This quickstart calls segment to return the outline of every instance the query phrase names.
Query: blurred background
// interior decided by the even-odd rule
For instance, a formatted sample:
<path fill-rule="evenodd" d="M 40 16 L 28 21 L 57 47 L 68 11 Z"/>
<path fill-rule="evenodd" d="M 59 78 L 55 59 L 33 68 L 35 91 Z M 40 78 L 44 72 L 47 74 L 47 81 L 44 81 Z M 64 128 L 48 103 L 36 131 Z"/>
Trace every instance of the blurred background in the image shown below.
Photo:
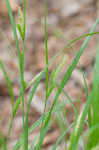
<path fill-rule="evenodd" d="M 49 60 L 61 49 L 65 46 L 67 42 L 83 34 L 88 33 L 96 19 L 99 15 L 98 10 L 99 4 L 99 0 L 47 0 L 47 21 L 48 25 L 47 28 L 48 36 L 48 40 Z M 27 0 L 27 5 L 26 32 L 25 55 L 25 78 L 26 82 L 30 81 L 31 79 L 45 67 L 45 60 L 44 37 L 44 0 Z M 10 78 L 13 85 L 15 95 L 17 100 L 19 93 L 19 71 L 16 53 L 15 43 L 11 27 L 5 0 L 0 0 L 0 60 L 2 60 L 8 73 Z M 7 136 L 8 125 L 11 114 L 11 106 L 8 88 L 5 79 L 0 68 L 0 129 L 3 135 Z M 74 101 L 75 105 L 79 104 L 78 111 L 83 105 L 86 99 L 85 97 L 83 79 L 80 70 L 79 66 L 77 66 L 66 86 L 65 89 Z M 90 90 L 93 77 L 93 68 L 95 57 L 96 52 L 97 36 L 93 36 L 90 41 L 85 51 L 80 59 L 80 63 L 85 74 L 89 89 Z M 43 102 L 45 94 L 45 77 L 40 84 L 33 101 L 31 106 L 29 124 L 30 125 L 42 115 L 43 111 Z M 17 113 L 12 130 L 11 138 L 9 140 L 9 150 L 13 146 L 18 138 L 22 128 L 21 108 Z M 59 126 L 57 122 L 52 126 L 52 130 L 48 134 L 45 139 L 43 145 L 44 149 L 51 149 L 51 147 L 56 141 L 60 134 Z M 60 81 L 73 58 L 73 54 L 69 48 L 65 48 L 63 53 L 64 53 L 67 59 L 66 64 L 64 68 L 61 72 L 57 80 Z M 18 6 L 22 7 L 22 0 L 9 0 L 12 8 L 16 24 L 18 23 Z M 73 118 L 72 109 L 69 103 L 66 107 L 66 115 L 68 122 L 72 122 Z M 58 57 L 53 64 L 49 67 L 49 75 L 53 69 L 55 69 L 62 57 Z M 73 44 L 73 48 L 76 53 L 78 51 L 84 39 L 82 39 L 75 44 Z M 39 127 L 35 132 L 30 135 L 29 143 L 31 142 L 35 136 L 39 131 Z M 49 99 L 48 106 L 49 107 L 54 96 L 54 91 Z M 26 105 L 28 100 L 28 91 L 25 95 Z M 21 48 L 21 40 L 19 36 L 20 46 Z M 96 30 L 98 32 L 98 26 Z M 60 144 L 59 149 L 60 149 L 61 145 Z"/>

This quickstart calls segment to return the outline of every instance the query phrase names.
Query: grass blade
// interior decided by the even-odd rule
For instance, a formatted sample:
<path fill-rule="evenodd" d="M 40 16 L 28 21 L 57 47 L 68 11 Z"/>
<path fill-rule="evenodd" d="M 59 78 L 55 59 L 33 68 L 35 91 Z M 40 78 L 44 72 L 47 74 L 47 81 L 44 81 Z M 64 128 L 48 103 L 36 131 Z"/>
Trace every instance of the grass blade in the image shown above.
<path fill-rule="evenodd" d="M 46 61 L 46 65 L 48 65 L 48 50 L 47 37 L 47 9 L 46 0 L 44 0 L 44 25 L 45 39 L 45 47 Z M 49 74 L 48 68 L 47 66 L 46 73 L 46 96 L 44 108 L 44 113 L 46 110 L 47 101 L 48 97 L 47 99 L 48 90 L 48 86 Z"/>
<path fill-rule="evenodd" d="M 66 134 L 68 133 L 69 129 L 71 129 L 73 125 L 72 123 L 64 132 L 59 138 L 53 147 L 52 150 L 56 150 L 57 147 L 63 139 Z"/>
<path fill-rule="evenodd" d="M 69 79 L 78 62 L 80 57 L 85 49 L 88 43 L 88 41 L 89 41 L 91 36 L 89 35 L 85 40 L 80 49 L 76 55 L 70 66 L 66 72 L 60 84 L 60 86 L 57 91 L 55 97 L 53 101 L 53 103 L 50 109 L 48 116 L 43 125 L 43 129 L 47 127 L 45 126 L 47 126 L 49 121 L 54 107 L 60 95 L 62 90 Z M 41 140 L 41 136 L 36 150 L 40 150 L 41 147 L 43 142 L 43 137 Z M 97 19 L 95 24 L 93 26 L 90 32 L 91 33 L 93 33 L 95 29 L 97 24 L 99 23 L 99 19 Z M 76 146 L 78 142 L 78 139 L 77 137 Z M 78 133 L 81 133 L 79 132 L 77 133 L 79 138 L 79 134 Z M 41 131 L 44 132 L 44 130 Z M 41 134 L 42 136 L 42 133 Z"/>
<path fill-rule="evenodd" d="M 19 97 L 13 107 L 12 115 L 11 118 L 9 127 L 8 132 L 8 136 L 9 138 L 10 134 L 13 122 L 14 119 L 17 111 L 22 100 L 20 97 Z"/>
<path fill-rule="evenodd" d="M 91 120 L 90 118 L 91 122 L 91 126 L 89 127 L 99 124 L 99 44 L 98 44 L 96 56 L 96 60 L 94 70 L 94 78 L 92 91 L 91 98 L 90 96 L 92 103 L 91 107 L 92 109 L 92 114 L 94 115 L 91 115 Z M 96 129 L 90 134 L 88 138 L 88 142 L 86 148 L 86 150 L 88 150 L 96 146 L 97 146 L 97 145 L 99 142 L 98 143 L 99 133 L 99 128 Z"/>
<path fill-rule="evenodd" d="M 19 46 L 18 38 L 16 30 L 16 28 L 13 16 L 12 10 L 10 5 L 9 0 L 6 0 L 6 4 L 7 6 L 10 19 L 13 31 L 14 37 L 16 44 L 17 51 L 18 59 L 20 57 L 20 53 Z"/>
<path fill-rule="evenodd" d="M 27 145 L 28 147 L 28 119 L 29 113 L 31 102 L 35 93 L 36 90 L 43 76 L 43 71 L 42 73 L 37 80 L 34 85 L 31 91 L 29 99 L 27 106 L 26 116 L 24 126 L 24 130 L 25 142 L 27 142 L 26 146 Z"/>
<path fill-rule="evenodd" d="M 24 11 L 24 21 L 23 34 L 23 38 L 24 36 L 23 41 L 25 40 L 26 28 L 26 0 L 23 1 Z"/>
<path fill-rule="evenodd" d="M 10 81 L 9 77 L 7 73 L 3 64 L 1 60 L 0 61 L 0 67 L 6 79 L 7 84 L 8 86 L 11 99 L 11 102 L 13 108 L 14 102 L 14 94 L 11 82 Z"/>
<path fill-rule="evenodd" d="M 89 108 L 91 101 L 90 97 L 92 96 L 89 96 L 89 97 L 86 104 L 84 109 L 80 116 L 79 120 L 78 118 L 79 122 L 79 126 L 78 124 L 78 120 L 76 123 L 76 125 L 73 130 L 71 135 L 70 142 L 69 150 L 72 150 L 72 146 L 73 148 L 73 150 L 75 150 L 77 149 L 77 147 L 80 135 L 83 128 L 84 122 L 86 117 L 88 113 Z M 93 27 L 91 31 L 93 31 L 96 27 L 97 23 L 99 23 L 99 19 L 97 19 L 96 23 Z M 88 36 L 87 39 L 88 41 Z M 76 129 L 77 127 L 77 131 Z"/>

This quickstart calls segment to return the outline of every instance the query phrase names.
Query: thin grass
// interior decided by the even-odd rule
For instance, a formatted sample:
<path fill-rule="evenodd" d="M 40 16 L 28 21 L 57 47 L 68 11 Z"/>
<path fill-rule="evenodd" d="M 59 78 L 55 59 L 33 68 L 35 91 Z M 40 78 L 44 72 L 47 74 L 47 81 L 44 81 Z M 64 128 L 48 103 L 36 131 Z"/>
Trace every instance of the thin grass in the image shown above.
<path fill-rule="evenodd" d="M 56 143 L 54 145 L 52 149 L 52 150 L 56 150 L 56 149 L 62 140 L 63 140 L 64 136 L 66 136 L 67 132 L 68 134 L 69 129 L 71 129 L 73 125 L 72 123 L 64 132 L 58 139 Z"/>
<path fill-rule="evenodd" d="M 21 97 L 19 97 L 13 107 L 12 113 L 11 116 L 10 123 L 8 131 L 8 137 L 10 137 L 11 130 L 13 123 L 13 121 L 15 117 L 17 111 L 22 100 Z"/>
<path fill-rule="evenodd" d="M 72 62 L 72 63 L 69 67 L 67 71 L 66 71 L 64 76 L 60 84 L 60 86 L 57 91 L 51 107 L 49 111 L 48 117 L 47 118 L 44 122 L 41 134 L 40 133 L 40 137 L 36 150 L 40 150 L 41 147 L 43 142 L 44 137 L 41 136 L 44 134 L 44 130 L 47 126 L 51 116 L 53 109 L 54 108 L 57 101 L 60 95 L 62 90 L 69 79 L 78 62 L 80 57 L 84 51 L 88 43 L 88 40 L 89 42 L 91 36 L 89 35 L 85 40 L 80 49 L 76 55 L 73 61 Z M 96 22 L 92 28 L 90 32 L 90 34 L 94 32 L 95 29 L 97 24 L 99 23 L 99 19 L 97 19 Z M 77 137 L 74 148 L 76 149 L 76 148 L 80 134 L 80 132 L 78 129 L 77 136 Z M 82 131 L 83 122 L 79 125 L 81 125 L 81 129 Z M 82 120 L 84 120 L 85 114 L 84 115 L 84 116 Z M 71 146 L 70 146 L 69 150 L 71 150 Z M 72 143 L 71 141 L 71 144 L 73 147 Z M 74 145 L 74 142 L 73 143 Z"/>
<path fill-rule="evenodd" d="M 0 148 L 4 149 L 2 150 L 7 150 L 7 141 L 6 137 L 4 137 L 0 129 Z"/>
<path fill-rule="evenodd" d="M 89 110 L 90 102 L 91 104 L 91 100 L 95 95 L 95 99 L 93 103 L 92 102 L 93 117 L 93 119 L 90 113 L 88 117 L 89 118 L 90 126 L 96 125 L 96 123 L 99 123 L 98 114 L 98 105 L 98 85 L 99 81 L 98 76 L 98 59 L 98 55 L 96 59 L 95 74 L 93 90 L 91 96 L 90 95 L 89 97 L 87 84 L 85 78 L 84 79 L 87 101 L 84 108 L 79 116 L 78 115 L 74 106 L 72 103 L 72 101 L 68 95 L 64 90 L 64 87 L 69 79 L 79 60 L 86 47 L 91 36 L 95 34 L 99 34 L 99 32 L 94 32 L 95 29 L 97 24 L 99 23 L 99 19 L 97 19 L 89 34 L 85 34 L 67 43 L 65 47 L 58 52 L 49 62 L 48 60 L 48 56 L 47 35 L 47 7 L 46 0 L 44 2 L 44 22 L 45 42 L 46 63 L 46 66 L 42 72 L 38 75 L 37 74 L 36 79 L 33 79 L 25 88 L 24 73 L 24 49 L 26 30 L 26 0 L 23 0 L 23 4 L 24 8 L 23 13 L 23 21 L 22 25 L 18 23 L 18 27 L 22 41 L 22 50 L 19 49 L 19 45 L 17 33 L 15 24 L 12 11 L 10 5 L 9 0 L 6 0 L 6 2 L 12 27 L 16 44 L 18 61 L 19 65 L 20 77 L 20 94 L 17 102 L 14 105 L 14 95 L 11 83 L 3 65 L 3 64 L 0 60 L 0 66 L 6 78 L 7 83 L 9 88 L 11 99 L 11 100 L 13 107 L 12 115 L 8 132 L 9 137 L 11 135 L 10 134 L 14 118 L 21 102 L 22 100 L 22 109 L 23 129 L 23 134 L 21 134 L 21 138 L 16 144 L 13 149 L 14 150 L 18 150 L 22 145 L 23 150 L 28 150 L 28 138 L 29 134 L 39 125 L 42 124 L 39 140 L 35 148 L 36 150 L 40 150 L 42 146 L 44 138 L 49 128 L 51 119 L 51 116 L 55 109 L 58 100 L 61 93 L 63 92 L 64 94 L 68 99 L 70 103 L 71 103 L 74 110 L 75 116 L 76 117 L 73 124 L 74 126 L 71 135 L 70 140 L 70 144 L 68 150 L 76 150 L 78 146 L 78 144 L 83 127 L 85 120 Z M 70 47 L 74 43 L 83 38 L 86 37 L 85 41 L 84 42 L 79 50 L 75 56 L 74 59 L 69 67 L 65 73 L 64 77 L 61 81 L 60 85 L 56 83 L 55 79 L 59 73 L 63 64 L 60 63 L 60 64 L 56 71 L 57 72 L 53 71 L 51 78 L 50 87 L 48 83 L 49 79 L 48 67 L 57 57 L 57 56 L 61 54 L 66 47 Z M 30 129 L 28 128 L 28 124 L 29 112 L 32 100 L 38 86 L 45 73 L 46 73 L 46 95 L 44 107 L 44 113 L 40 119 L 32 125 Z M 29 96 L 29 98 L 26 110 L 26 115 L 25 117 L 24 108 L 24 94 L 25 90 L 34 82 L 35 80 L 35 82 Z M 55 87 L 57 87 L 57 90 L 52 104 L 48 113 L 46 113 L 47 100 Z M 68 127 L 67 130 L 63 132 L 62 136 L 59 139 L 53 148 L 53 150 L 55 150 L 58 145 L 64 137 L 68 131 Z M 94 132 L 93 133 L 94 137 L 96 134 L 96 141 L 98 138 L 98 133 Z M 97 142 L 95 143 L 94 139 L 93 138 L 92 142 L 97 146 Z M 34 147 L 34 143 L 32 143 L 33 145 L 31 145 L 30 150 Z M 63 123 L 59 125 L 61 125 L 61 127 L 63 127 Z M 90 143 L 90 139 L 88 139 L 89 144 Z M 89 150 L 88 148 L 85 150 Z"/>
<path fill-rule="evenodd" d="M 94 75 L 93 86 L 90 99 L 91 99 L 91 111 L 92 113 L 90 115 L 90 119 L 89 117 L 90 122 L 90 126 L 89 126 L 90 128 L 96 126 L 98 123 L 99 125 L 99 44 L 98 44 L 96 56 L 96 60 L 94 70 Z M 99 129 L 99 128 L 95 128 L 97 129 L 93 129 L 95 130 L 90 134 L 88 138 L 88 142 L 86 148 L 86 150 L 92 149 L 93 148 L 98 145 Z"/>
<path fill-rule="evenodd" d="M 78 62 L 80 70 L 82 74 L 84 83 L 84 86 L 86 94 L 86 97 L 87 99 L 89 94 L 88 93 L 88 88 L 85 76 L 82 70 L 82 68 L 80 62 Z M 66 43 L 66 40 L 64 36 L 63 35 L 60 30 L 59 30 L 54 27 L 55 31 L 56 31 L 56 35 L 60 38 L 62 38 Z M 71 42 L 68 47 L 72 50 L 73 55 L 75 56 L 75 53 L 73 48 L 71 44 Z M 88 36 L 90 34 L 86 34 L 82 35 L 78 38 L 81 39 L 84 37 Z M 94 32 L 93 35 L 98 33 L 99 32 Z"/>
<path fill-rule="evenodd" d="M 9 1 L 10 0 L 6 0 L 6 4 L 7 6 L 10 19 L 13 31 L 16 44 L 16 46 L 18 58 L 20 57 L 20 53 L 19 46 L 18 38 L 16 30 L 16 28 L 14 20 L 13 15 Z"/>
<path fill-rule="evenodd" d="M 48 50 L 47 37 L 47 3 L 46 5 L 47 1 L 45 0 L 44 1 L 44 25 L 45 39 L 45 47 L 46 61 L 46 65 L 48 65 Z M 44 112 L 46 111 L 47 99 L 48 90 L 48 86 L 49 74 L 48 68 L 47 66 L 46 73 L 46 97 L 45 101 Z"/>
<path fill-rule="evenodd" d="M 17 54 L 19 62 L 20 76 L 20 83 L 21 87 L 20 91 L 22 99 L 22 112 L 23 116 L 22 114 L 23 122 L 24 138 L 24 140 L 23 149 L 26 150 L 28 149 L 28 142 L 26 134 L 26 132 L 24 124 L 24 45 L 25 35 L 25 31 L 26 17 L 26 2 L 25 0 L 23 1 L 24 3 L 23 2 L 24 6 L 24 13 L 23 17 L 24 17 L 23 27 L 22 29 L 24 30 L 20 30 L 24 33 L 23 35 L 24 37 L 20 37 L 22 38 L 22 51 L 20 51 L 19 46 L 18 38 L 16 30 L 16 28 L 14 20 L 12 11 L 10 5 L 9 0 L 6 0 L 6 4 L 7 6 L 10 19 L 12 27 L 12 28 L 14 35 L 15 43 L 16 41 Z"/>
<path fill-rule="evenodd" d="M 13 110 L 14 100 L 14 94 L 12 85 L 9 77 L 6 70 L 5 69 L 5 68 L 1 60 L 0 61 L 0 67 L 4 75 L 8 86 L 11 99 L 12 108 Z"/>
<path fill-rule="evenodd" d="M 78 143 L 80 136 L 81 133 L 83 128 L 84 122 L 86 118 L 87 114 L 89 110 L 89 108 L 91 101 L 90 96 L 89 96 L 83 111 L 81 112 L 80 117 L 79 117 L 73 130 L 71 135 L 70 142 L 69 150 L 72 150 L 73 147 L 73 150 L 76 150 L 78 145 Z M 99 22 L 99 20 L 98 18 L 95 24 L 91 30 L 92 33 L 94 29 L 95 31 L 96 26 Z M 88 36 L 86 40 L 89 40 L 89 38 Z"/>

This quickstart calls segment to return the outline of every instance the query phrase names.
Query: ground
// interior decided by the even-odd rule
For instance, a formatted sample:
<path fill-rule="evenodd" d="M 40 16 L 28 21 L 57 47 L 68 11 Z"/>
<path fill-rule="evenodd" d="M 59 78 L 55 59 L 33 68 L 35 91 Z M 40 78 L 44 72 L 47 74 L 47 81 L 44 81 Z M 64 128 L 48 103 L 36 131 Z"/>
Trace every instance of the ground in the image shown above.
<path fill-rule="evenodd" d="M 58 0 L 47 0 L 47 16 L 48 28 L 47 26 L 48 34 L 48 40 L 49 60 L 62 48 L 66 45 L 67 42 L 83 34 L 88 33 L 93 24 L 98 16 L 98 10 L 97 12 L 98 5 L 98 1 L 90 0 Z M 28 82 L 38 73 L 45 67 L 45 60 L 44 37 L 44 26 L 43 22 L 44 16 L 44 5 L 43 0 L 35 0 L 31 1 L 27 1 L 27 14 L 26 33 L 25 56 L 25 80 Z M 1 32 L 0 41 L 0 58 L 3 62 L 5 66 L 10 78 L 13 85 L 14 91 L 17 100 L 19 93 L 19 72 L 16 54 L 16 51 L 14 39 L 11 27 L 5 2 L 2 0 L 0 2 L 0 34 Z M 8 125 L 11 114 L 11 105 L 8 88 L 5 79 L 1 70 L 0 71 L 0 117 L 1 115 L 0 122 L 0 128 L 4 136 L 7 136 Z M 84 53 L 80 59 L 80 63 L 85 74 L 89 89 L 90 90 L 93 77 L 93 67 L 95 58 L 97 41 L 97 36 L 93 36 L 90 41 Z M 68 93 L 74 100 L 75 106 L 77 102 L 78 103 L 77 99 L 79 98 L 81 99 L 80 103 L 81 108 L 86 100 L 84 91 L 84 87 L 82 75 L 80 71 L 79 64 L 77 66 L 64 90 L 65 89 Z M 40 84 L 33 101 L 31 106 L 29 124 L 31 124 L 41 116 L 43 112 L 43 102 L 45 94 L 45 78 Z M 21 109 L 20 108 L 16 116 L 9 141 L 9 149 L 13 146 L 18 138 L 21 131 L 22 127 Z M 48 133 L 44 141 L 43 148 L 46 149 L 51 149 L 51 148 L 59 136 L 60 134 L 58 123 L 57 123 L 52 126 L 52 130 Z M 64 52 L 67 59 L 66 64 L 64 68 L 60 74 L 58 81 L 63 77 L 64 73 L 73 59 L 73 55 L 70 48 L 65 48 Z M 14 14 L 16 25 L 17 23 L 18 14 L 17 11 L 19 6 L 23 6 L 21 0 L 17 0 L 17 3 L 12 0 L 10 0 L 12 9 Z M 67 112 L 67 117 L 70 122 L 73 120 L 71 111 L 71 107 L 69 104 L 66 106 Z M 76 53 L 78 51 L 84 39 L 83 39 L 74 44 L 73 43 L 73 48 Z M 58 57 L 53 64 L 49 69 L 49 74 L 51 73 L 52 69 L 56 67 L 62 57 Z M 31 142 L 33 138 L 39 131 L 39 127 L 35 132 L 31 134 L 29 138 L 29 142 Z M 54 91 L 49 100 L 48 107 L 49 107 L 54 96 Z M 25 95 L 25 100 L 27 105 L 28 95 L 29 90 Z M 57 148 L 60 150 L 61 145 Z M 21 41 L 19 36 L 19 40 L 21 44 Z M 98 26 L 96 30 L 98 32 Z"/>

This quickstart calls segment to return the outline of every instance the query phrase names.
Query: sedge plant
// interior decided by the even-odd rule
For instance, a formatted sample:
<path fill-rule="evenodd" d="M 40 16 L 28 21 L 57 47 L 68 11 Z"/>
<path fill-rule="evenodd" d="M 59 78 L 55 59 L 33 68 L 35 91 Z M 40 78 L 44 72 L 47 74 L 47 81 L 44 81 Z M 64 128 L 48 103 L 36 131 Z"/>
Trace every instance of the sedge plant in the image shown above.
<path fill-rule="evenodd" d="M 28 83 L 27 84 L 24 80 L 24 49 L 26 33 L 26 0 L 23 0 L 23 12 L 20 7 L 19 10 L 19 20 L 17 25 L 17 29 L 15 23 L 9 0 L 6 0 L 6 4 L 8 9 L 9 17 L 10 19 L 16 45 L 17 55 L 19 67 L 20 77 L 19 75 L 20 81 L 20 94 L 17 100 L 15 101 L 14 93 L 13 91 L 13 87 L 11 83 L 10 78 L 7 73 L 3 63 L 0 59 L 0 67 L 2 71 L 4 74 L 8 86 L 11 99 L 12 111 L 12 113 L 9 127 L 8 131 L 8 135 L 6 141 L 2 134 L 0 135 L 1 146 L 3 150 L 7 150 L 8 148 L 7 146 L 13 124 L 13 121 L 19 108 L 20 103 L 22 107 L 23 132 L 20 135 L 20 137 L 16 144 L 14 145 L 13 150 L 17 150 L 21 148 L 23 150 L 41 150 L 45 136 L 51 125 L 54 121 L 51 119 L 52 114 L 56 112 L 56 108 L 60 108 L 60 103 L 58 103 L 59 99 L 59 95 L 60 96 L 62 92 L 66 98 L 71 105 L 73 109 L 75 118 L 73 123 L 68 126 L 69 125 L 64 126 L 64 122 L 61 122 L 61 111 L 57 113 L 60 117 L 59 123 L 62 130 L 62 134 L 57 141 L 53 147 L 52 150 L 56 150 L 57 147 L 63 139 L 66 140 L 66 135 L 71 128 L 72 130 L 70 136 L 68 150 L 77 150 L 79 145 L 80 136 L 82 135 L 83 129 L 84 123 L 85 125 L 86 118 L 88 115 L 88 128 L 89 130 L 95 126 L 95 128 L 89 132 L 87 143 L 85 150 L 90 150 L 88 149 L 94 150 L 99 148 L 98 142 L 99 136 L 99 128 L 95 125 L 99 124 L 98 113 L 99 115 L 98 108 L 98 86 L 99 82 L 98 75 L 98 59 L 99 55 L 98 54 L 99 52 L 97 51 L 96 63 L 95 68 L 94 75 L 93 88 L 91 94 L 88 93 L 88 89 L 87 86 L 86 81 L 84 78 L 86 93 L 86 98 L 87 100 L 85 105 L 83 109 L 79 115 L 72 101 L 72 100 L 66 91 L 64 91 L 64 87 L 69 79 L 76 66 L 87 45 L 92 35 L 97 34 L 99 34 L 99 32 L 94 32 L 98 23 L 99 23 L 99 19 L 97 19 L 90 32 L 74 39 L 66 44 L 63 49 L 59 50 L 55 56 L 49 61 L 48 58 L 47 34 L 47 7 L 46 0 L 44 0 L 44 21 L 45 43 L 46 65 L 46 67 L 38 74 Z M 49 83 L 49 73 L 48 69 L 49 67 L 57 57 L 59 55 L 63 52 L 65 48 L 70 47 L 72 48 L 72 44 L 83 38 L 85 38 L 85 40 L 81 47 L 75 55 L 73 60 L 71 64 L 65 72 L 64 76 L 60 83 L 56 83 L 56 79 L 62 69 L 62 68 L 66 62 L 63 55 L 63 62 L 62 60 L 56 69 L 57 70 L 53 70 L 51 74 L 51 80 Z M 46 94 L 44 104 L 44 112 L 40 118 L 30 126 L 30 129 L 28 126 L 29 112 L 32 100 L 37 88 L 38 87 L 40 82 L 44 76 L 45 73 L 46 75 Z M 40 133 L 37 137 L 34 138 L 33 142 L 29 146 L 28 140 L 29 134 L 34 131 L 36 127 L 41 126 Z M 29 94 L 29 98 L 28 103 L 26 107 L 26 113 L 24 110 L 24 96 L 25 90 L 31 86 L 33 83 L 33 86 Z M 54 89 L 56 89 L 55 95 L 52 103 L 49 109 L 49 111 L 47 111 L 47 101 L 51 94 Z M 18 30 L 19 33 L 21 38 L 22 44 L 22 49 L 19 48 L 19 43 L 18 38 L 17 31 Z M 64 114 L 64 118 L 66 117 Z M 37 143 L 36 139 L 38 139 Z M 4 146 L 5 144 L 6 142 L 6 146 Z M 91 145 L 89 144 L 92 143 Z"/>

